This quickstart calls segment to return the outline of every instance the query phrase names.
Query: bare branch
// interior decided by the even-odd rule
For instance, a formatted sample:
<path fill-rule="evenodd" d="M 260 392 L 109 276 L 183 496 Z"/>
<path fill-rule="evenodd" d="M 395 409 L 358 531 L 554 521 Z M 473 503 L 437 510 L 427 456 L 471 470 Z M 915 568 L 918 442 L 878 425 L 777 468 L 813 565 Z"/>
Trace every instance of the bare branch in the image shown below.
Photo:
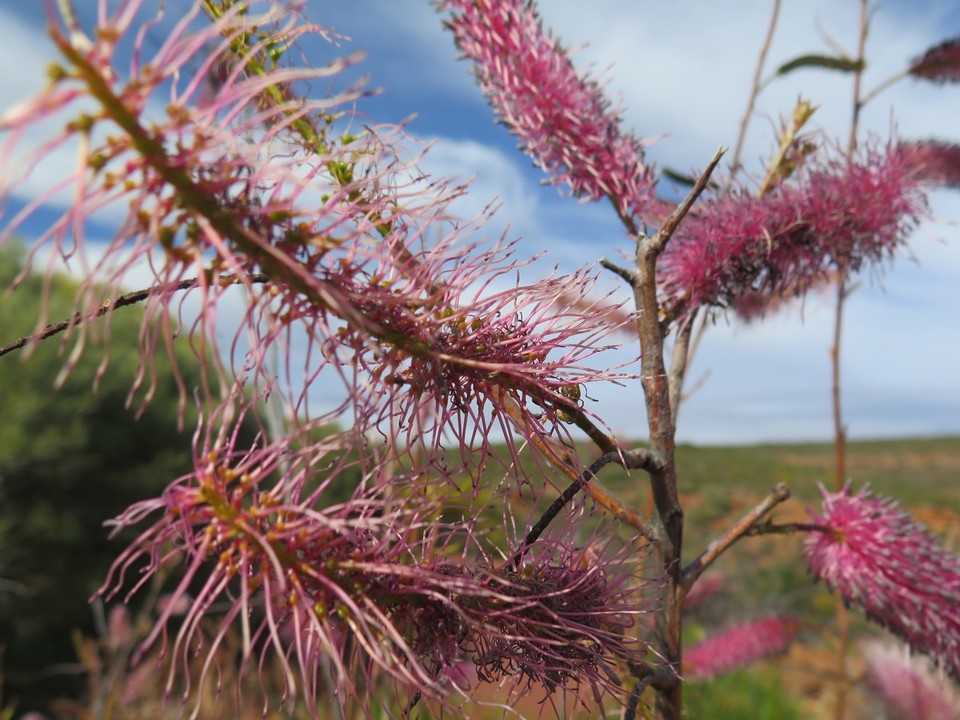
<path fill-rule="evenodd" d="M 791 497 L 789 487 L 783 483 L 779 483 L 773 488 L 768 496 L 752 509 L 722 535 L 711 543 L 704 552 L 683 569 L 683 582 L 684 592 L 688 591 L 704 571 L 724 552 L 743 536 L 774 508 Z"/>
<path fill-rule="evenodd" d="M 149 288 L 124 294 L 105 302 L 97 309 L 83 313 L 77 312 L 67 319 L 57 323 L 48 325 L 40 332 L 24 336 L 0 349 L 0 357 L 31 344 L 39 342 L 58 334 L 72 327 L 85 324 L 123 307 L 139 303 L 161 290 L 168 291 L 180 291 L 189 289 L 198 285 L 198 279 L 194 278 L 181 281 L 172 286 L 157 285 Z M 260 284 L 269 283 L 269 278 L 262 274 L 254 274 L 241 279 L 235 276 L 225 276 L 220 278 L 218 282 L 221 287 L 243 283 Z"/>
<path fill-rule="evenodd" d="M 630 269 L 622 267 L 613 263 L 605 258 L 601 258 L 599 262 L 602 267 L 614 273 L 626 281 L 632 288 L 635 283 L 636 279 L 636 274 Z"/>
<path fill-rule="evenodd" d="M 672 352 L 669 373 L 669 396 L 673 427 L 676 429 L 679 409 L 682 397 L 682 391 L 689 360 L 691 356 L 691 337 L 696 318 L 697 310 L 694 310 L 689 317 L 685 318 L 677 332 Z"/>
<path fill-rule="evenodd" d="M 726 148 L 720 147 L 715 153 L 694 186 L 680 205 L 673 211 L 654 236 L 645 239 L 641 242 L 648 244 L 652 253 L 657 256 L 664 248 L 688 212 L 707 186 L 711 176 L 725 152 Z"/>

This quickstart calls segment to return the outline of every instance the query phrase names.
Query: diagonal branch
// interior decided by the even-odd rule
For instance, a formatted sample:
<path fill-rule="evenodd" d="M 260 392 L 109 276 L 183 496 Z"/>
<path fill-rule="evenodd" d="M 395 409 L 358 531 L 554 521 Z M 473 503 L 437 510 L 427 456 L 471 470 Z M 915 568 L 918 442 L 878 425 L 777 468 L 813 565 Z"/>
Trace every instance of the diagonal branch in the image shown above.
<path fill-rule="evenodd" d="M 96 309 L 84 313 L 76 312 L 67 319 L 57 323 L 49 324 L 40 332 L 21 337 L 0 349 L 0 357 L 63 332 L 72 327 L 85 324 L 121 308 L 139 303 L 161 290 L 168 291 L 180 291 L 189 289 L 198 285 L 199 280 L 194 278 L 180 281 L 172 286 L 156 285 L 145 289 L 123 294 L 102 304 Z M 269 282 L 269 278 L 264 274 L 256 273 L 241 279 L 236 276 L 222 276 L 217 283 L 222 287 L 244 283 L 261 284 Z"/>
<path fill-rule="evenodd" d="M 684 591 L 688 591 L 707 568 L 724 552 L 743 536 L 749 534 L 759 534 L 751 532 L 758 522 L 779 504 L 787 500 L 790 496 L 789 487 L 783 483 L 779 483 L 771 490 L 770 494 L 732 526 L 722 535 L 709 544 L 706 550 L 684 568 L 682 576 Z"/>

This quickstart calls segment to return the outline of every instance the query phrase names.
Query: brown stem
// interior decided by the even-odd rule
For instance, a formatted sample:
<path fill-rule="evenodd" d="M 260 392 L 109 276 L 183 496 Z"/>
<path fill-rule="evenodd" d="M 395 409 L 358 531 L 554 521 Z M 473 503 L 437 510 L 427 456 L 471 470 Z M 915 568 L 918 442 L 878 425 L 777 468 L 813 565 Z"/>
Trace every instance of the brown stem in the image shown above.
<path fill-rule="evenodd" d="M 738 540 L 749 533 L 752 527 L 756 527 L 758 522 L 779 504 L 786 501 L 790 496 L 790 491 L 787 485 L 783 483 L 779 483 L 771 490 L 770 494 L 719 537 L 709 544 L 707 548 L 693 561 L 686 566 L 683 571 L 684 591 L 688 591 L 708 567 L 714 563 L 720 556 Z"/>
<path fill-rule="evenodd" d="M 747 536 L 756 536 L 774 534 L 784 534 L 788 535 L 792 534 L 801 533 L 820 532 L 829 533 L 834 531 L 831 527 L 814 523 L 793 523 L 773 524 L 768 521 L 751 527 L 742 535 Z"/>
<path fill-rule="evenodd" d="M 731 160 L 730 171 L 731 177 L 737 173 L 741 165 L 741 156 L 748 126 L 753 113 L 755 103 L 761 89 L 761 81 L 763 69 L 772 41 L 780 12 L 781 0 L 774 0 L 771 16 L 764 42 L 758 57 L 747 107 L 740 121 L 739 132 Z"/>
<path fill-rule="evenodd" d="M 24 336 L 0 349 L 0 357 L 31 344 L 39 342 L 58 334 L 72 327 L 82 325 L 112 312 L 120 308 L 142 302 L 152 295 L 160 291 L 177 291 L 186 290 L 198 285 L 198 279 L 194 278 L 180 281 L 171 286 L 157 285 L 150 288 L 123 294 L 111 300 L 106 301 L 96 309 L 84 313 L 76 312 L 69 318 L 57 323 L 49 324 L 40 332 Z M 223 276 L 217 280 L 221 287 L 237 284 L 261 284 L 270 282 L 265 274 L 254 274 L 243 278 L 232 276 Z"/>
<path fill-rule="evenodd" d="M 657 466 L 649 472 L 656 520 L 663 540 L 659 547 L 660 557 L 666 576 L 662 610 L 657 613 L 656 630 L 657 651 L 679 678 L 682 655 L 681 641 L 683 588 L 681 565 L 683 526 L 683 511 L 679 500 L 675 460 L 675 434 L 669 384 L 664 362 L 664 327 L 661 322 L 659 301 L 657 295 L 656 266 L 657 260 L 670 238 L 707 184 L 723 153 L 722 148 L 715 155 L 684 201 L 678 206 L 653 237 L 640 236 L 637 240 L 633 289 L 637 311 L 637 326 L 641 347 L 641 383 L 643 388 L 649 431 L 650 451 L 657 460 Z M 657 693 L 657 711 L 666 720 L 680 720 L 682 708 L 682 683 L 676 682 Z"/>
<path fill-rule="evenodd" d="M 847 478 L 846 429 L 843 419 L 841 400 L 841 369 L 840 365 L 843 313 L 848 292 L 848 271 L 841 266 L 837 286 L 833 345 L 831 349 L 832 389 L 832 403 L 835 445 L 835 487 L 841 490 Z M 850 640 L 850 625 L 846 607 L 838 592 L 835 596 L 835 604 L 838 636 L 836 696 L 833 711 L 833 720 L 844 720 L 846 714 L 847 698 L 850 681 L 848 663 L 848 656 Z M 865 64 L 865 49 L 869 18 L 868 0 L 860 0 L 860 6 L 857 61 L 858 70 L 854 71 L 853 103 L 848 152 L 851 157 L 857 148 L 860 114 L 863 106 L 862 89 L 863 68 Z"/>
<path fill-rule="evenodd" d="M 671 359 L 669 375 L 670 403 L 674 433 L 676 430 L 679 410 L 682 399 L 682 390 L 689 362 L 692 356 L 691 343 L 692 333 L 698 311 L 694 310 L 689 317 L 684 318 L 677 332 L 674 345 L 671 354 Z"/>

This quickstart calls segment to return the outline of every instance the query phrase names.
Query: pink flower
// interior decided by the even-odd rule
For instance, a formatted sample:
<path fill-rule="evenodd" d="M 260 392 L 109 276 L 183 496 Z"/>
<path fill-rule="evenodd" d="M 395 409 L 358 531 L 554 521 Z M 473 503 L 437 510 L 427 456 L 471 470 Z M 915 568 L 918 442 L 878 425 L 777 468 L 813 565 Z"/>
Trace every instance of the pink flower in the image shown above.
<path fill-rule="evenodd" d="M 789 617 L 770 617 L 734 626 L 683 650 L 683 675 L 686 680 L 695 681 L 706 680 L 747 666 L 758 661 L 784 652 L 793 640 L 800 626 L 799 620 Z"/>
<path fill-rule="evenodd" d="M 586 298 L 593 279 L 583 272 L 521 285 L 508 245 L 484 250 L 463 241 L 475 224 L 459 224 L 446 211 L 461 188 L 426 181 L 405 154 L 402 128 L 364 124 L 358 137 L 344 132 L 361 89 L 313 100 L 297 96 L 300 83 L 338 74 L 353 58 L 301 70 L 276 61 L 299 38 L 325 35 L 287 7 L 274 4 L 199 3 L 151 49 L 141 23 L 155 20 L 141 0 L 100 1 L 93 39 L 50 25 L 65 65 L 40 100 L 0 119 L 10 136 L 2 157 L 6 162 L 28 124 L 56 106 L 73 121 L 22 167 L 27 174 L 51 148 L 76 143 L 80 160 L 75 172 L 12 219 L 6 230 L 12 233 L 60 189 L 70 188 L 74 201 L 41 238 L 63 257 L 83 253 L 86 226 L 110 205 L 123 213 L 116 235 L 93 262 L 80 297 L 88 310 L 114 295 L 138 262 L 152 273 L 141 347 L 146 369 L 159 345 L 172 352 L 180 292 L 199 300 L 199 320 L 183 322 L 206 373 L 196 395 L 202 421 L 195 435 L 194 470 L 170 484 L 161 497 L 135 504 L 115 522 L 118 529 L 147 525 L 114 566 L 102 594 L 134 593 L 171 562 L 177 578 L 139 655 L 153 648 L 170 661 L 165 688 L 203 682 L 216 667 L 216 650 L 236 627 L 243 642 L 241 676 L 270 653 L 282 667 L 286 691 L 315 706 L 320 673 L 332 674 L 340 697 L 369 703 L 375 674 L 436 699 L 452 688 L 464 659 L 473 660 L 484 678 L 571 689 L 582 681 L 599 696 L 613 685 L 611 664 L 644 649 L 623 634 L 636 610 L 628 574 L 607 558 L 586 558 L 572 540 L 536 542 L 519 568 L 496 568 L 490 558 L 513 556 L 478 530 L 477 494 L 457 484 L 463 468 L 479 480 L 495 437 L 568 435 L 559 413 L 573 385 L 621 376 L 586 364 L 603 346 L 608 323 Z M 281 415 L 256 441 L 241 441 L 245 416 L 264 426 L 262 400 L 280 395 Z M 211 345 L 222 338 L 224 307 L 234 284 L 242 289 L 241 309 L 218 353 Z M 630 205 L 627 169 L 643 174 L 636 153 L 610 175 Z M 504 467 L 515 482 L 530 482 L 513 446 Z M 335 400 L 318 411 L 315 396 L 333 385 Z M 612 149 L 626 154 L 628 142 L 607 130 Z M 458 450 L 457 474 L 449 469 L 445 444 Z M 214 16 L 209 27 L 198 22 L 202 6 Z M 132 49 L 129 73 L 120 63 Z M 566 292 L 577 305 L 557 301 Z"/>
<path fill-rule="evenodd" d="M 267 653 L 275 655 L 285 669 L 290 693 L 299 688 L 310 707 L 318 700 L 313 693 L 329 661 L 344 697 L 370 702 L 358 688 L 376 686 L 375 676 L 388 674 L 401 688 L 440 700 L 462 680 L 461 663 L 472 660 L 482 681 L 512 683 L 518 695 L 532 683 L 567 691 L 586 684 L 597 698 L 619 689 L 611 678 L 613 665 L 644 652 L 644 646 L 626 632 L 645 608 L 635 599 L 636 581 L 626 568 L 627 554 L 575 549 L 571 537 L 542 538 L 531 548 L 520 567 L 492 567 L 467 555 L 444 557 L 439 551 L 447 545 L 463 547 L 482 543 L 472 530 L 476 518 L 447 525 L 436 521 L 437 507 L 404 491 L 406 477 L 395 478 L 392 500 L 368 477 L 344 503 L 323 502 L 330 480 L 314 478 L 319 465 L 338 458 L 338 446 L 329 440 L 297 452 L 281 444 L 245 451 L 231 446 L 198 448 L 195 472 L 172 485 L 161 498 L 137 504 L 115 522 L 119 530 L 154 514 L 154 522 L 116 562 L 104 594 L 127 592 L 125 576 L 136 573 L 136 590 L 166 562 L 176 561 L 181 569 L 177 586 L 135 659 L 159 643 L 170 664 L 167 693 L 180 683 L 202 683 L 230 626 L 242 628 L 244 669 Z M 190 589 L 198 588 L 174 638 L 167 636 L 176 603 Z M 207 652 L 199 678 L 177 676 L 199 646 Z"/>
<path fill-rule="evenodd" d="M 960 189 L 960 145 L 932 140 L 901 143 L 899 150 L 905 157 L 905 161 L 915 169 L 918 180 L 926 184 Z"/>
<path fill-rule="evenodd" d="M 448 23 L 464 56 L 473 62 L 478 83 L 487 96 L 501 122 L 518 138 L 521 147 L 550 177 L 552 184 L 568 184 L 575 196 L 593 200 L 610 197 L 620 216 L 634 229 L 640 225 L 654 199 L 652 174 L 643 164 L 642 143 L 631 134 L 621 130 L 619 113 L 611 109 L 597 81 L 577 73 L 567 51 L 544 29 L 533 2 L 526 0 L 447 0 L 440 5 L 453 13 Z"/>
<path fill-rule="evenodd" d="M 890 646 L 872 642 L 865 650 L 864 657 L 866 662 L 865 683 L 872 693 L 883 702 L 887 709 L 903 720 L 960 720 L 960 690 L 944 676 L 932 672 L 927 661 L 909 655 L 906 648 Z"/>
<path fill-rule="evenodd" d="M 960 557 L 942 547 L 926 529 L 916 523 L 890 499 L 873 496 L 866 487 L 854 496 L 847 487 L 843 492 L 832 493 L 823 488 L 823 514 L 814 516 L 814 521 L 829 529 L 825 532 L 811 532 L 806 539 L 804 549 L 811 572 L 831 589 L 838 588 L 846 603 L 861 607 L 869 617 L 904 639 L 912 648 L 933 658 L 953 675 L 960 675 Z"/>
<path fill-rule="evenodd" d="M 703 305 L 733 307 L 745 297 L 753 314 L 761 296 L 779 300 L 786 291 L 798 296 L 824 280 L 836 269 L 856 271 L 866 264 L 882 261 L 903 242 L 924 209 L 925 200 L 913 167 L 894 146 L 885 151 L 872 149 L 853 161 L 841 159 L 808 166 L 771 192 L 759 198 L 744 191 L 712 197 L 695 207 L 666 248 L 658 266 L 662 297 L 673 316 Z"/>
<path fill-rule="evenodd" d="M 911 76 L 928 80 L 937 83 L 953 83 L 960 82 L 960 39 L 952 39 L 930 49 L 922 55 L 912 60 L 908 72 Z"/>

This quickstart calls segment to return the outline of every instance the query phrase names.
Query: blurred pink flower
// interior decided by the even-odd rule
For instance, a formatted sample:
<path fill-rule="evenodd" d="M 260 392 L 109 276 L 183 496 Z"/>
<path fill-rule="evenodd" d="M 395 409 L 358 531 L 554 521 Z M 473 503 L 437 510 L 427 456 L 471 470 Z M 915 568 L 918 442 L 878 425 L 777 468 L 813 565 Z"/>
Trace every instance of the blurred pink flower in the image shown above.
<path fill-rule="evenodd" d="M 160 611 L 157 624 L 142 644 L 133 662 L 157 646 L 170 663 L 165 690 L 201 683 L 215 665 L 217 649 L 231 625 L 242 628 L 244 669 L 268 652 L 285 667 L 290 693 L 298 689 L 312 707 L 318 675 L 331 670 L 344 697 L 371 701 L 359 688 L 374 685 L 374 675 L 388 674 L 401 688 L 412 688 L 440 702 L 452 688 L 462 692 L 462 662 L 473 662 L 482 681 L 511 683 L 517 697 L 532 683 L 565 691 L 586 685 L 597 699 L 620 688 L 611 680 L 612 666 L 644 652 L 644 645 L 625 632 L 646 609 L 635 594 L 639 583 L 630 570 L 631 553 L 577 548 L 572 531 L 537 540 L 519 567 L 494 567 L 465 552 L 448 557 L 442 548 L 485 544 L 470 515 L 450 525 L 437 521 L 438 507 L 429 499 L 408 493 L 415 474 L 397 472 L 389 489 L 375 479 L 383 468 L 359 466 L 364 476 L 347 500 L 333 504 L 324 494 L 337 475 L 317 472 L 343 461 L 336 435 L 299 451 L 281 442 L 253 449 L 234 448 L 235 437 L 218 449 L 216 432 L 196 452 L 196 471 L 170 485 L 162 497 L 136 504 L 114 522 L 118 532 L 151 516 L 154 521 L 115 562 L 102 594 L 132 593 L 167 562 L 179 563 L 178 584 Z M 198 677 L 178 674 L 199 646 L 208 653 Z M 190 588 L 194 595 L 185 616 L 170 623 Z M 450 500 L 442 511 L 468 513 Z M 133 575 L 137 584 L 128 589 L 126 576 Z"/>
<path fill-rule="evenodd" d="M 793 640 L 800 626 L 799 620 L 791 617 L 769 617 L 734 626 L 683 650 L 683 677 L 690 681 L 707 680 L 747 666 L 755 662 L 784 652 Z"/>
<path fill-rule="evenodd" d="M 500 121 L 516 136 L 523 151 L 550 176 L 551 184 L 569 184 L 574 196 L 594 200 L 609 196 L 622 219 L 637 230 L 654 202 L 653 175 L 643 164 L 642 142 L 620 128 L 620 114 L 611 108 L 598 82 L 576 71 L 565 48 L 544 29 L 534 3 L 527 0 L 445 0 L 440 6 L 453 12 L 448 24 L 464 57 L 472 61 L 479 86 L 486 94 Z"/>
<path fill-rule="evenodd" d="M 905 156 L 905 161 L 915 169 L 918 180 L 926 184 L 960 189 L 960 144 L 931 140 L 906 142 L 901 144 L 899 150 Z"/>
<path fill-rule="evenodd" d="M 786 291 L 797 296 L 827 279 L 837 269 L 856 271 L 868 263 L 875 263 L 890 257 L 895 248 L 905 242 L 908 234 L 925 209 L 925 198 L 913 166 L 895 146 L 885 150 L 868 148 L 856 160 L 809 161 L 800 172 L 760 198 L 743 191 L 712 197 L 695 206 L 661 256 L 657 269 L 663 300 L 671 315 L 683 314 L 704 305 L 736 308 L 741 298 L 748 298 L 750 314 L 756 314 L 764 296 L 778 303 Z"/>
<path fill-rule="evenodd" d="M 954 676 L 960 675 L 960 556 L 942 547 L 932 535 L 889 499 L 875 496 L 866 488 L 853 495 L 849 487 L 835 494 L 821 487 L 823 498 L 822 514 L 814 515 L 814 521 L 829 529 L 824 532 L 811 532 L 805 541 L 804 550 L 811 572 L 831 589 L 838 588 L 845 602 L 862 608 L 868 617 L 898 635 L 914 649 L 933 658 Z"/>
<path fill-rule="evenodd" d="M 944 676 L 931 671 L 927 660 L 910 655 L 905 647 L 895 647 L 879 643 L 872 643 L 865 648 L 864 655 L 866 666 L 864 681 L 875 696 L 882 700 L 887 709 L 902 720 L 960 720 L 960 689 Z"/>
<path fill-rule="evenodd" d="M 928 80 L 937 83 L 953 83 L 960 82 L 960 39 L 955 38 L 946 41 L 928 50 L 922 56 L 912 59 L 908 72 L 911 76 Z"/>

